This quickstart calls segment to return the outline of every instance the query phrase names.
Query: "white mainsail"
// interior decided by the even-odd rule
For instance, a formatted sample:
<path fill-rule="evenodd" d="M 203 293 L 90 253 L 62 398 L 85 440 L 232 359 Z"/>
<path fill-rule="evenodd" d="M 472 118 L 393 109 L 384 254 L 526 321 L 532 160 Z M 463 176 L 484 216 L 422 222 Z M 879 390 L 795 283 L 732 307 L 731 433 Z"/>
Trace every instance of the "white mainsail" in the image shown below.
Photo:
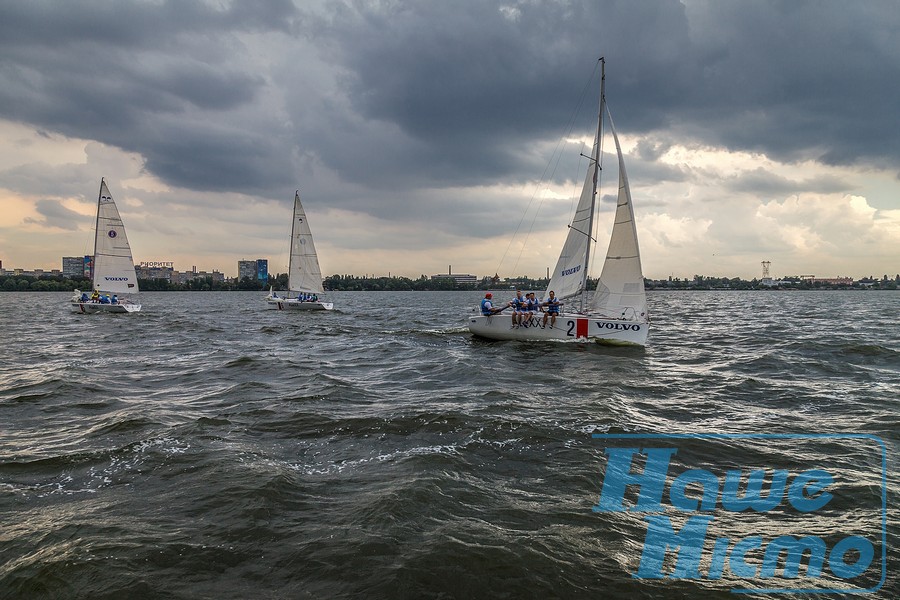
<path fill-rule="evenodd" d="M 319 293 L 324 293 L 321 273 L 311 231 L 297 190 L 295 194 L 289 272 L 289 289 L 294 292 Z"/>
<path fill-rule="evenodd" d="M 593 311 L 605 317 L 643 321 L 647 321 L 647 307 L 636 228 L 629 184 L 619 140 L 608 107 L 605 108 L 618 157 L 619 185 L 616 214 L 605 261 L 593 300 Z"/>
<path fill-rule="evenodd" d="M 93 275 L 93 289 L 109 293 L 135 293 L 139 291 L 131 250 L 119 212 L 104 179 L 101 179 L 95 236 Z"/>

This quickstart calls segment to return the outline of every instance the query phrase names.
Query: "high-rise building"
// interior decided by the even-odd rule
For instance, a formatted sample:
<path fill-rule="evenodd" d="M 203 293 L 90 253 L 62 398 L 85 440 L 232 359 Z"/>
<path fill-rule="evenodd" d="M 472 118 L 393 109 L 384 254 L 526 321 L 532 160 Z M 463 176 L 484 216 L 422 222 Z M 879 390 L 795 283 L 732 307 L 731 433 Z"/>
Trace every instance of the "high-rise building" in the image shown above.
<path fill-rule="evenodd" d="M 256 263 L 257 265 L 257 279 L 262 282 L 268 282 L 268 263 L 267 259 L 257 259 Z"/>
<path fill-rule="evenodd" d="M 258 259 L 254 260 L 242 260 L 238 261 L 238 280 L 241 280 L 245 277 L 262 282 L 268 281 L 268 263 L 267 259 Z"/>
<path fill-rule="evenodd" d="M 85 277 L 85 266 L 84 257 L 80 256 L 75 257 L 62 257 L 62 272 L 65 277 L 74 278 L 81 278 Z"/>

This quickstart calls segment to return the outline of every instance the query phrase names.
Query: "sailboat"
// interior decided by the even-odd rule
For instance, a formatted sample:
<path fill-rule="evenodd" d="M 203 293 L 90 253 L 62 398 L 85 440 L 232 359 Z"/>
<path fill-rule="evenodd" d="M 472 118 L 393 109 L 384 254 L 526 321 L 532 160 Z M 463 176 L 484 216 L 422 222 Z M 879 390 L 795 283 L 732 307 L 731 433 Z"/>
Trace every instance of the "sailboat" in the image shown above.
<path fill-rule="evenodd" d="M 272 287 L 269 294 L 266 298 L 267 308 L 279 310 L 291 309 L 298 310 L 333 310 L 333 303 L 320 301 L 318 295 L 324 293 L 320 268 L 310 228 L 299 195 L 299 191 L 295 191 L 288 285 L 289 291 L 297 295 L 293 297 L 279 297 Z"/>
<path fill-rule="evenodd" d="M 70 303 L 74 312 L 83 313 L 107 312 L 112 313 L 132 313 L 141 311 L 141 305 L 118 295 L 123 294 L 137 294 L 139 290 L 131 250 L 122 221 L 115 203 L 104 179 L 102 177 L 99 191 L 94 246 L 94 253 L 92 273 L 92 294 L 88 294 L 76 289 Z"/>
<path fill-rule="evenodd" d="M 487 338 L 505 340 L 588 340 L 611 344 L 646 345 L 650 324 L 630 189 L 620 144 L 605 98 L 605 60 L 601 58 L 601 84 L 599 118 L 593 147 L 579 202 L 546 292 L 545 300 L 551 289 L 563 304 L 559 315 L 545 323 L 540 311 L 533 317 L 514 321 L 510 314 L 479 315 L 468 318 L 471 333 Z M 601 164 L 603 135 L 606 122 L 615 144 L 618 161 L 618 196 L 614 222 L 602 271 L 591 304 L 586 303 L 586 287 Z"/>

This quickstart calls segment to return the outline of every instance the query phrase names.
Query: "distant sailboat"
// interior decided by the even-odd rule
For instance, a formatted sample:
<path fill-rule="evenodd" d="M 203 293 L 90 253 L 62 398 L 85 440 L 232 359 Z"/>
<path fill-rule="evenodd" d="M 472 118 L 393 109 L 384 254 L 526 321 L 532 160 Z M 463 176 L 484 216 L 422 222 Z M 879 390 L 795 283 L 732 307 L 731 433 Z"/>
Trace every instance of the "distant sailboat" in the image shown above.
<path fill-rule="evenodd" d="M 101 179 L 96 220 L 92 276 L 93 290 L 91 295 L 76 289 L 70 303 L 74 312 L 85 313 L 107 312 L 118 313 L 140 312 L 142 306 L 118 294 L 137 294 L 139 290 L 131 250 L 119 212 L 104 179 Z"/>
<path fill-rule="evenodd" d="M 297 295 L 294 297 L 280 298 L 272 288 L 266 298 L 267 308 L 279 310 L 291 309 L 296 310 L 333 310 L 333 303 L 319 301 L 318 295 L 324 293 L 320 268 L 310 228 L 297 190 L 295 194 L 289 270 L 289 291 Z"/>
<path fill-rule="evenodd" d="M 469 328 L 472 333 L 487 338 L 507 340 L 573 340 L 581 338 L 614 344 L 630 344 L 644 346 L 648 337 L 649 319 L 630 189 L 620 145 L 605 98 L 605 60 L 601 58 L 601 85 L 599 118 L 593 149 L 579 202 L 546 293 L 552 290 L 563 303 L 563 312 L 555 318 L 556 324 L 543 326 L 543 314 L 514 325 L 510 316 L 500 314 L 469 317 Z M 617 151 L 619 178 L 617 208 L 606 257 L 591 307 L 585 307 L 586 286 L 600 170 L 601 149 L 605 119 L 608 123 Z"/>

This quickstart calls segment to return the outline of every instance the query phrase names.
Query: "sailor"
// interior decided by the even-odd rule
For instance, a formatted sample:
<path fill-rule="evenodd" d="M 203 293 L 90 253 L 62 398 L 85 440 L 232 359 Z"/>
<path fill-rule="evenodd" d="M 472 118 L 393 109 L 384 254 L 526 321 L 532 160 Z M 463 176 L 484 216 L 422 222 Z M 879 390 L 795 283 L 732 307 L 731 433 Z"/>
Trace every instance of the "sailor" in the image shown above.
<path fill-rule="evenodd" d="M 99 302 L 100 300 L 100 296 L 99 291 L 95 289 L 92 294 L 90 300 L 93 302 Z"/>
<path fill-rule="evenodd" d="M 541 311 L 541 304 L 536 298 L 534 292 L 531 292 L 526 295 L 526 321 L 530 321 L 534 314 Z"/>
<path fill-rule="evenodd" d="M 116 294 L 113 294 L 112 296 L 111 303 L 114 304 L 118 304 L 118 298 Z"/>
<path fill-rule="evenodd" d="M 512 326 L 515 327 L 521 325 L 522 317 L 525 313 L 526 304 L 526 300 L 522 295 L 521 290 L 516 290 L 516 297 L 507 304 L 513 308 L 512 319 Z"/>
<path fill-rule="evenodd" d="M 82 292 L 81 297 L 81 301 L 82 303 L 87 302 L 89 301 L 89 297 L 86 292 Z"/>
<path fill-rule="evenodd" d="M 555 292 L 550 290 L 548 300 L 542 303 L 547 309 L 543 318 L 542 326 L 546 327 L 548 316 L 551 321 L 551 329 L 555 324 L 556 319 L 559 314 L 562 303 L 555 296 Z"/>
<path fill-rule="evenodd" d="M 492 302 L 492 292 L 487 292 L 481 302 L 481 313 L 486 316 L 490 316 L 499 312 L 504 309 L 497 307 L 493 307 Z"/>

